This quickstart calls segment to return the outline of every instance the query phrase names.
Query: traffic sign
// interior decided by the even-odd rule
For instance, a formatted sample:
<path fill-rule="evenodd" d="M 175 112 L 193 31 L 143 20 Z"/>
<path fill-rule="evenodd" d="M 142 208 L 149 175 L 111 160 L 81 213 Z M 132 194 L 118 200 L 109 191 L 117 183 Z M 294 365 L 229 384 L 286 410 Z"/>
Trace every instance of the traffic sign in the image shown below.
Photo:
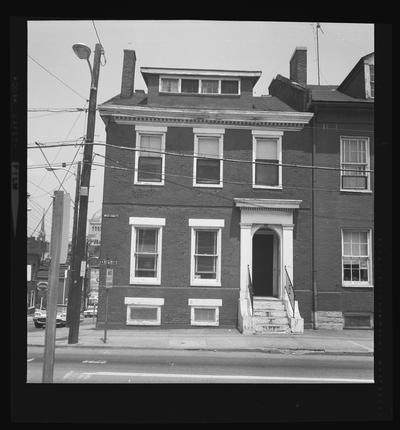
<path fill-rule="evenodd" d="M 107 268 L 106 275 L 106 283 L 105 287 L 108 288 L 112 288 L 113 284 L 113 269 L 111 269 Z"/>

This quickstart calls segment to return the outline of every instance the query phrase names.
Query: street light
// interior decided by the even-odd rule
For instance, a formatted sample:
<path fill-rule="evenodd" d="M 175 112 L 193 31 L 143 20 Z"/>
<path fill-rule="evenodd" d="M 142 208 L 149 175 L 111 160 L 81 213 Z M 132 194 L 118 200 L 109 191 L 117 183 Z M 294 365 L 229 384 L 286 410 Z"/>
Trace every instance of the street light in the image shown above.
<path fill-rule="evenodd" d="M 72 244 L 72 256 L 73 260 L 71 283 L 68 296 L 67 323 L 69 329 L 68 344 L 77 343 L 79 331 L 81 301 L 82 297 L 82 282 L 81 271 L 82 263 L 86 258 L 85 251 L 87 215 L 89 197 L 91 166 L 92 162 L 96 112 L 97 92 L 100 64 L 100 58 L 103 50 L 101 44 L 96 44 L 92 68 L 89 59 L 91 53 L 90 48 L 80 42 L 72 46 L 73 50 L 79 59 L 86 60 L 89 66 L 91 74 L 91 80 L 87 124 L 87 130 L 84 148 L 82 167 L 79 190 L 79 200 L 77 220 L 76 239 Z"/>

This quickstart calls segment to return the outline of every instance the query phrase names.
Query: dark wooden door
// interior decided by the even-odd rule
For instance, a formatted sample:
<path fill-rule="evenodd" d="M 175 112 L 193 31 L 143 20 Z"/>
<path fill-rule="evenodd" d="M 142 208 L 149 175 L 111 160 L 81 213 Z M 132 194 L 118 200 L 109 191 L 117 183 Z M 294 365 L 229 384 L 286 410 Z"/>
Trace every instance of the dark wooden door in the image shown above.
<path fill-rule="evenodd" d="M 255 234 L 253 237 L 253 263 L 252 278 L 254 294 L 256 296 L 273 296 L 273 235 Z"/>

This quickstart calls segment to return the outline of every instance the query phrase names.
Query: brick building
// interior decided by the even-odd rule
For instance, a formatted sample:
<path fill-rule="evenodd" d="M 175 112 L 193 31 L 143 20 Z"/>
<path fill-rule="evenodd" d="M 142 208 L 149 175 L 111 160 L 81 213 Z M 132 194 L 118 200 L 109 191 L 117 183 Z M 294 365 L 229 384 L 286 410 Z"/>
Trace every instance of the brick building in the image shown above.
<path fill-rule="evenodd" d="M 280 93 L 257 97 L 253 95 L 253 89 L 261 75 L 260 71 L 181 69 L 146 67 L 140 69 L 147 86 L 147 92 L 134 90 L 136 56 L 134 51 L 125 50 L 120 94 L 99 106 L 99 112 L 106 126 L 107 138 L 103 200 L 100 256 L 102 260 L 113 260 L 113 287 L 109 290 L 108 324 L 113 327 L 140 327 L 146 325 L 165 327 L 190 327 L 203 326 L 238 327 L 244 334 L 271 331 L 300 331 L 313 325 L 315 307 L 312 235 L 313 169 L 309 168 L 313 161 L 314 128 L 310 127 L 314 112 L 306 106 L 295 106 Z M 319 276 L 328 269 L 329 282 L 341 283 L 341 256 L 328 267 L 321 252 Z M 339 171 L 318 173 L 318 186 L 333 188 L 340 200 Z M 100 274 L 98 325 L 102 325 L 105 319 L 106 271 L 104 266 Z M 316 239 L 323 248 L 337 226 L 320 222 L 314 226 Z M 329 307 L 322 300 L 322 311 L 342 312 L 342 303 L 331 304 L 328 294 Z M 339 167 L 336 160 L 323 159 L 322 155 L 316 161 Z M 357 218 L 357 203 L 350 203 L 349 214 Z M 340 254 L 341 246 L 334 241 L 328 248 Z M 330 253 L 325 250 L 325 259 L 330 260 Z M 300 60 L 295 69 L 301 70 Z"/>
<path fill-rule="evenodd" d="M 314 260 L 312 293 L 317 327 L 373 327 L 374 298 L 373 289 L 373 257 L 374 183 L 373 179 L 374 159 L 374 53 L 363 56 L 339 85 L 307 85 L 307 52 L 305 48 L 296 48 L 290 63 L 290 79 L 279 75 L 270 83 L 269 92 L 297 110 L 312 112 L 313 116 L 310 125 L 313 131 L 314 162 L 316 166 L 342 167 L 343 171 L 315 170 L 314 183 Z M 298 296 L 306 296 L 310 295 L 309 291 L 297 291 Z"/>

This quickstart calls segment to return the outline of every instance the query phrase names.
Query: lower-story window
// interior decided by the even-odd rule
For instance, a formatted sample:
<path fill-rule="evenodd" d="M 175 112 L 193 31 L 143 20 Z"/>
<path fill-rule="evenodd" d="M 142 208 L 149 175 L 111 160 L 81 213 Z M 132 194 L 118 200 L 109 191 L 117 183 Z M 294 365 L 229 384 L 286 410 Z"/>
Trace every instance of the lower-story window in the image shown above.
<path fill-rule="evenodd" d="M 127 314 L 126 325 L 161 325 L 161 309 L 164 302 L 164 298 L 125 297 L 125 303 L 127 306 Z"/>
<path fill-rule="evenodd" d="M 219 308 L 222 304 L 222 299 L 189 299 L 189 305 L 191 309 L 191 325 L 206 326 L 219 326 Z"/>

